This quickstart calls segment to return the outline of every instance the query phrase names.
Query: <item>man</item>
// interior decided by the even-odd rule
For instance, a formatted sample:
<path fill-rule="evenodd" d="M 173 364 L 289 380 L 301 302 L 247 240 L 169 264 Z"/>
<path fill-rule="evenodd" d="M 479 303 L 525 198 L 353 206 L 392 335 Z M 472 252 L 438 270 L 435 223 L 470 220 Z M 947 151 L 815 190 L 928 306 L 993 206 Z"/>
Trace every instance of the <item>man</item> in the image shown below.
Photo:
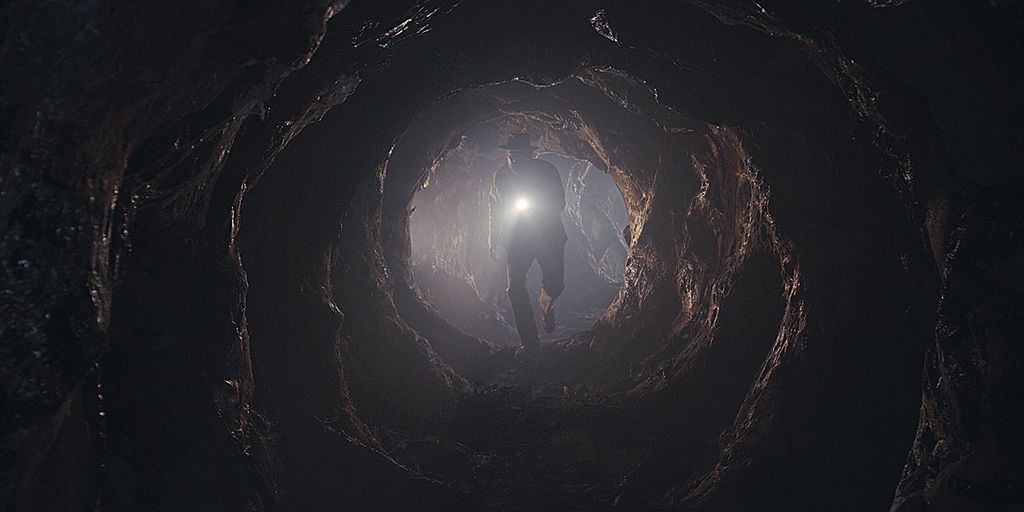
<path fill-rule="evenodd" d="M 508 150 L 508 166 L 496 171 L 490 196 L 489 249 L 492 260 L 499 260 L 499 246 L 504 248 L 507 256 L 508 292 L 522 348 L 527 350 L 539 347 L 539 337 L 526 285 L 527 272 L 535 259 L 542 270 L 542 288 L 538 301 L 546 332 L 553 332 L 555 327 L 554 302 L 564 289 L 564 249 L 567 237 L 560 215 L 565 206 L 565 197 L 562 182 L 557 170 L 551 163 L 535 158 L 536 147 L 531 146 L 529 136 L 525 134 L 510 134 L 508 144 L 499 147 Z"/>

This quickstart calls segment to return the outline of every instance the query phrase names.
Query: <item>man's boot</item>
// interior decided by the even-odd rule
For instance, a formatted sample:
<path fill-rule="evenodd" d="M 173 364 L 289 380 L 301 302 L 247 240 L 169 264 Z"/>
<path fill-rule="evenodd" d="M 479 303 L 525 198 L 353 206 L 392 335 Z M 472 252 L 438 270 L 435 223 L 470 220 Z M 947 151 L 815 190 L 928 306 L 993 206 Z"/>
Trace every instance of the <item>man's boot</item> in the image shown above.
<path fill-rule="evenodd" d="M 538 301 L 538 305 L 542 315 L 544 331 L 551 334 L 555 329 L 556 325 L 556 319 L 554 309 L 554 299 L 552 298 L 542 289 Z"/>
<path fill-rule="evenodd" d="M 529 341 L 523 341 L 521 345 L 515 350 L 515 357 L 520 358 L 529 357 L 535 355 L 538 351 L 540 347 L 539 337 L 534 339 Z"/>

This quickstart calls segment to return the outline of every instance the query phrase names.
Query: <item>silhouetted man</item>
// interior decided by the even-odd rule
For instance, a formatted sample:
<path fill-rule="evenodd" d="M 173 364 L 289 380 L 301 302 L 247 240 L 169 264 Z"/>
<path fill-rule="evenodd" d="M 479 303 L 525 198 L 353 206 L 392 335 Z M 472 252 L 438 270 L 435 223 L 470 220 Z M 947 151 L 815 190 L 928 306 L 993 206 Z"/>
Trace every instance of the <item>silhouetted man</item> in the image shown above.
<path fill-rule="evenodd" d="M 526 285 L 527 272 L 535 259 L 542 270 L 542 288 L 538 301 L 544 322 L 545 331 L 553 333 L 555 325 L 554 301 L 564 290 L 564 249 L 567 237 L 560 215 L 565 206 L 565 197 L 562 182 L 557 170 L 551 163 L 535 158 L 536 147 L 531 146 L 528 134 L 511 134 L 507 145 L 498 146 L 508 151 L 508 167 L 499 169 L 495 175 L 490 197 L 489 248 L 492 259 L 499 260 L 498 246 L 506 249 L 508 273 L 508 292 L 522 348 L 529 349 L 539 347 L 539 337 Z"/>

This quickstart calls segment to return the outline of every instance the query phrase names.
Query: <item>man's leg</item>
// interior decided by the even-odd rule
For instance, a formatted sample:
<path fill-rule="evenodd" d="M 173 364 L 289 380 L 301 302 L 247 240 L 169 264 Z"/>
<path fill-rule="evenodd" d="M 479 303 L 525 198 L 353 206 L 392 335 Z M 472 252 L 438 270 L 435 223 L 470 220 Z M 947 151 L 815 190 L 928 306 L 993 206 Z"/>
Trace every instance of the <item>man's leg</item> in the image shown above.
<path fill-rule="evenodd" d="M 539 345 L 539 339 L 536 324 L 534 320 L 532 308 L 526 286 L 527 273 L 534 259 L 534 255 L 532 251 L 520 249 L 507 250 L 508 272 L 508 279 L 509 283 L 507 291 L 512 307 L 516 325 L 522 346 L 531 348 Z"/>
<path fill-rule="evenodd" d="M 553 332 L 555 327 L 554 302 L 562 293 L 564 289 L 564 252 L 565 242 L 560 241 L 550 244 L 539 253 L 537 259 L 542 271 L 542 288 L 538 300 L 538 304 L 544 320 L 544 327 L 546 332 Z"/>

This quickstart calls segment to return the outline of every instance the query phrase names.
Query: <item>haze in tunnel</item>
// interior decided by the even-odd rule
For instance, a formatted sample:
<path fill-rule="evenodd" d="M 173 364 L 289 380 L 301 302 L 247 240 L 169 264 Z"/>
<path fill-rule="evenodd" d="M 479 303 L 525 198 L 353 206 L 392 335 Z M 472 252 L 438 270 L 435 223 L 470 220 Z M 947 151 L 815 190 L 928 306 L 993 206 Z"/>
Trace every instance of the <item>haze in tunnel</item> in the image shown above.
<path fill-rule="evenodd" d="M 506 293 L 507 277 L 504 258 L 496 262 L 489 257 L 487 242 L 488 193 L 495 172 L 505 164 L 504 150 L 481 146 L 478 136 L 464 138 L 459 147 L 446 154 L 435 166 L 415 196 L 410 217 L 411 259 L 416 285 L 423 298 L 437 308 L 440 314 L 465 333 L 502 345 L 518 344 L 511 307 Z M 622 233 L 629 223 L 624 202 L 611 176 L 590 162 L 550 152 L 539 155 L 541 159 L 553 163 L 561 176 L 567 202 L 562 218 L 568 237 L 565 254 L 565 290 L 557 302 L 558 322 L 554 333 L 541 333 L 542 340 L 560 339 L 591 328 L 612 301 L 622 283 L 627 247 Z M 540 287 L 540 270 L 535 262 L 528 276 L 527 286 L 531 297 L 537 297 Z M 541 326 L 539 312 L 535 306 L 536 323 Z"/>

